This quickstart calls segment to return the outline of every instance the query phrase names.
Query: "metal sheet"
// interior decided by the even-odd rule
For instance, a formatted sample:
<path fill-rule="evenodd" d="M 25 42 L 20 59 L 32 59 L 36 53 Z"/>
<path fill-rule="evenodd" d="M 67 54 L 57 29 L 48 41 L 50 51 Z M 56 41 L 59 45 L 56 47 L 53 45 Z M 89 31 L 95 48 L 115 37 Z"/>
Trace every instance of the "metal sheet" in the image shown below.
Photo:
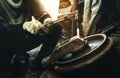
<path fill-rule="evenodd" d="M 78 52 L 78 53 L 75 54 L 70 56 L 69 58 L 65 59 L 62 58 L 57 61 L 56 60 L 56 65 L 54 66 L 55 70 L 61 71 L 65 71 L 74 70 L 90 64 L 101 57 L 107 52 L 108 52 L 109 49 L 112 45 L 113 44 L 111 39 L 107 39 L 109 38 L 104 34 L 94 34 L 96 35 L 92 35 L 84 38 L 84 40 L 87 40 L 88 42 L 89 47 L 87 47 L 87 48 L 83 50 Z"/>

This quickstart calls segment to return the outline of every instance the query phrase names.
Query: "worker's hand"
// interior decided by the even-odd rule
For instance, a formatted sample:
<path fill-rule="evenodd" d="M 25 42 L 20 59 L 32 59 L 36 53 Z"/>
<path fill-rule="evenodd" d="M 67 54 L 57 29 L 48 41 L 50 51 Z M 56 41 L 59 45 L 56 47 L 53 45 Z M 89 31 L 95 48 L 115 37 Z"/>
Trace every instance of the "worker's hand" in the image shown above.
<path fill-rule="evenodd" d="M 51 18 L 46 18 L 44 21 L 44 25 L 51 24 L 53 23 L 53 19 Z"/>
<path fill-rule="evenodd" d="M 25 22 L 23 25 L 23 29 L 26 30 L 32 34 L 37 34 L 39 31 L 43 26 L 43 24 L 37 20 L 32 16 L 32 21 Z"/>
<path fill-rule="evenodd" d="M 51 27 L 53 23 L 53 19 L 51 18 L 46 18 L 44 21 L 44 26 L 48 28 L 52 28 Z"/>

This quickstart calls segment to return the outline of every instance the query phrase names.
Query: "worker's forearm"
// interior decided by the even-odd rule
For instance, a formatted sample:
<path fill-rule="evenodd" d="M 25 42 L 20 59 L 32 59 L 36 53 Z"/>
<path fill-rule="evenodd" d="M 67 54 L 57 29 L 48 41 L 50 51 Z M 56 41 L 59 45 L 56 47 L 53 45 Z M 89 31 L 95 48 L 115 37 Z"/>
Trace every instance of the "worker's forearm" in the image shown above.
<path fill-rule="evenodd" d="M 44 7 L 44 6 L 41 1 L 42 0 L 30 0 L 31 2 L 30 1 L 31 12 L 32 14 L 35 18 L 36 19 L 43 23 L 46 18 L 50 18 L 50 15 L 49 14 Z"/>

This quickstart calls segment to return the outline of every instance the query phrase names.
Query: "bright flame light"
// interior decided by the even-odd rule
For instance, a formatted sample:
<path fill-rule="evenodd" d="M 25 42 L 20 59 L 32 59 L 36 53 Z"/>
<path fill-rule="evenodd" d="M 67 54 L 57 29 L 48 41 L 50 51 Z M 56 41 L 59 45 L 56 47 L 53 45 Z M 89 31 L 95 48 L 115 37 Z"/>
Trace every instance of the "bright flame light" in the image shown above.
<path fill-rule="evenodd" d="M 77 33 L 76 37 L 82 40 L 84 39 L 80 37 L 80 29 L 78 27 L 76 31 L 77 31 Z"/>
<path fill-rule="evenodd" d="M 77 30 L 77 38 L 80 38 L 79 29 L 78 27 Z"/>
<path fill-rule="evenodd" d="M 58 11 L 59 7 L 60 0 L 41 0 L 46 10 L 51 16 L 53 20 L 57 20 L 57 18 L 59 15 Z"/>

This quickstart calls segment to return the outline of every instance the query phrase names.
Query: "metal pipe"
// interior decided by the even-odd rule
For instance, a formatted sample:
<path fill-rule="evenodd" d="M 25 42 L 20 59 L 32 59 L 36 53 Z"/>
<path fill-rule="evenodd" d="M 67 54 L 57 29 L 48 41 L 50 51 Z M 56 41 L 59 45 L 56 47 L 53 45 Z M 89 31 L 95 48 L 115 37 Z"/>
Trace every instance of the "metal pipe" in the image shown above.
<path fill-rule="evenodd" d="M 71 37 L 75 36 L 77 34 L 75 32 L 77 28 L 75 24 L 76 24 L 75 16 L 74 18 L 73 16 L 72 20 L 71 33 Z M 73 0 L 73 4 L 72 11 L 74 11 L 78 10 L 78 0 Z"/>

